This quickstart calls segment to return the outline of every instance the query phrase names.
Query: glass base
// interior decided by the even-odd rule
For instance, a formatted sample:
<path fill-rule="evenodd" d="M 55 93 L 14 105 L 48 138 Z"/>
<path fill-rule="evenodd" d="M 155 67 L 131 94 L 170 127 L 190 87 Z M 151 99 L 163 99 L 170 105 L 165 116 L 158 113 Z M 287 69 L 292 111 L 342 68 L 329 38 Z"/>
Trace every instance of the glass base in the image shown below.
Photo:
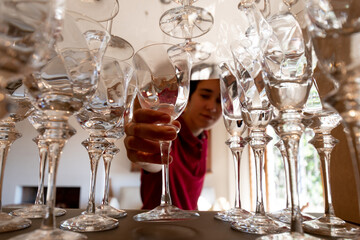
<path fill-rule="evenodd" d="M 360 227 L 349 223 L 347 223 L 343 220 L 337 217 L 331 217 L 325 215 L 317 219 L 303 223 L 303 227 L 306 232 L 308 233 L 321 235 L 326 236 L 346 238 L 353 238 L 357 237 L 360 238 Z"/>
<path fill-rule="evenodd" d="M 83 214 L 61 222 L 60 227 L 62 229 L 79 232 L 92 232 L 103 231 L 113 229 L 117 227 L 119 223 L 118 224 L 118 220 L 103 215 L 86 213 L 84 214 Z"/>
<path fill-rule="evenodd" d="M 18 209 L 11 212 L 10 214 L 14 216 L 20 216 L 26 218 L 41 218 L 45 217 L 46 211 L 46 205 L 40 204 L 35 204 L 28 207 Z M 66 212 L 66 210 L 61 208 L 55 208 L 54 213 L 56 217 L 64 215 Z"/>
<path fill-rule="evenodd" d="M 219 212 L 214 215 L 214 218 L 218 220 L 229 222 L 235 222 L 239 220 L 243 220 L 248 218 L 252 216 L 253 215 L 249 212 L 243 209 L 239 208 L 233 208 L 226 211 Z"/>
<path fill-rule="evenodd" d="M 262 215 L 259 214 L 252 216 L 244 220 L 238 220 L 237 222 L 233 222 L 231 225 L 232 228 L 239 231 L 254 234 L 274 234 L 286 232 L 290 230 L 288 226 L 280 222 L 273 220 L 265 215 Z"/>
<path fill-rule="evenodd" d="M 39 229 L 32 232 L 20 235 L 17 236 L 10 239 L 11 240 L 84 240 L 88 237 L 82 234 L 73 232 L 65 231 L 59 229 L 47 230 Z"/>
<path fill-rule="evenodd" d="M 290 224 L 291 220 L 291 210 L 290 208 L 286 208 L 279 211 L 271 213 L 268 213 L 267 216 L 268 216 L 275 220 L 285 223 Z M 313 216 L 305 213 L 301 213 L 302 219 L 303 222 L 313 220 L 317 218 Z"/>
<path fill-rule="evenodd" d="M 307 234 L 303 234 L 292 232 L 294 233 L 287 232 L 286 233 L 276 234 L 275 234 L 264 236 L 257 238 L 257 240 L 311 240 L 322 239 Z"/>
<path fill-rule="evenodd" d="M 116 218 L 121 218 L 126 216 L 127 215 L 126 211 L 122 210 L 120 210 L 109 205 L 99 205 L 96 210 L 96 214 L 104 215 L 109 217 Z"/>
<path fill-rule="evenodd" d="M 15 231 L 29 227 L 31 224 L 31 220 L 20 217 L 15 217 L 3 212 L 0 212 L 0 233 L 5 232 Z"/>
<path fill-rule="evenodd" d="M 137 214 L 132 218 L 136 221 L 170 221 L 185 220 L 197 218 L 200 216 L 199 213 L 195 212 L 182 210 L 172 205 L 166 205 L 164 206 L 159 206 L 150 211 L 143 213 Z"/>

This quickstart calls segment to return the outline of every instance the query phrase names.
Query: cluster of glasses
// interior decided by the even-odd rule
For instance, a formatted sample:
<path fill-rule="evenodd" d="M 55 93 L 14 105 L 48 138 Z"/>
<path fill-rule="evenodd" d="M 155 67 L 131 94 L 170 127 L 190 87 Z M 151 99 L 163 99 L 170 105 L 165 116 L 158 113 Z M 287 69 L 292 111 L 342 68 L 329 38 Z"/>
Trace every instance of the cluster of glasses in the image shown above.
<path fill-rule="evenodd" d="M 9 214 L 0 212 L 0 233 L 29 227 L 32 221 L 27 218 L 43 218 L 41 228 L 32 232 L 15 237 L 14 239 L 86 239 L 85 235 L 76 232 L 100 231 L 114 228 L 118 226 L 117 218 L 126 216 L 126 212 L 109 206 L 109 176 L 111 160 L 119 150 L 113 142 L 122 137 L 124 124 L 131 119 L 131 107 L 136 91 L 133 81 L 133 67 L 124 61 L 133 57 L 134 50 L 131 45 L 123 39 L 111 34 L 112 21 L 119 11 L 118 0 L 93 1 L 35 0 L 23 1 L 5 0 L 0 2 L 0 73 L 2 101 L 8 112 L 2 111 L 2 117 L 0 121 L 1 171 L 1 189 L 6 158 L 11 145 L 20 136 L 15 127 L 15 123 L 28 118 L 39 134 L 34 140 L 38 147 L 40 159 L 39 176 L 39 184 L 35 204 L 29 207 L 15 210 Z M 73 114 L 84 129 L 88 131 L 89 137 L 82 144 L 87 149 L 91 164 L 91 183 L 87 211 L 80 216 L 61 222 L 61 228 L 72 231 L 57 230 L 55 216 L 65 215 L 66 211 L 55 207 L 57 166 L 64 146 L 67 140 L 77 132 L 69 125 L 68 120 Z M 97 165 L 102 156 L 105 167 L 105 189 L 102 204 L 95 208 L 95 186 Z M 44 191 L 45 165 L 48 165 L 48 188 L 45 206 L 43 197 Z M 106 22 L 107 30 L 101 25 Z"/>
<path fill-rule="evenodd" d="M 180 39 L 185 39 L 185 42 L 178 44 L 178 48 L 179 47 L 184 49 L 191 54 L 192 59 L 193 63 L 197 63 L 205 60 L 209 58 L 214 48 L 211 43 L 207 42 L 198 43 L 192 40 L 193 39 L 201 36 L 209 32 L 213 25 L 214 21 L 212 14 L 205 9 L 200 7 L 192 6 L 198 0 L 172 0 L 175 2 L 182 5 L 182 6 L 175 8 L 170 9 L 163 14 L 160 18 L 159 24 L 160 28 L 163 32 L 169 36 Z"/>
<path fill-rule="evenodd" d="M 359 11 L 355 9 L 359 3 L 345 7 L 345 3 L 340 4 L 336 1 L 324 1 L 310 0 L 307 7 L 303 1 L 291 1 L 283 0 L 283 7 L 273 13 L 274 9 L 270 1 L 265 1 L 265 8 L 260 10 L 255 1 L 242 0 L 237 6 L 247 19 L 248 25 L 244 38 L 231 43 L 232 60 L 220 64 L 221 74 L 221 95 L 224 123 L 231 137 L 226 143 L 232 152 L 235 169 L 235 205 L 232 209 L 217 213 L 214 218 L 231 223 L 232 228 L 243 232 L 262 235 L 259 239 L 317 239 L 303 232 L 334 237 L 353 238 L 360 237 L 360 228 L 335 216 L 332 203 L 329 173 L 331 153 L 338 140 L 331 136 L 331 131 L 340 124 L 342 118 L 348 125 L 353 137 L 357 134 L 358 115 L 352 111 L 358 111 L 354 90 L 354 80 L 357 76 L 359 60 L 341 53 L 340 42 L 354 42 L 358 36 L 355 23 L 360 17 Z M 305 127 L 312 129 L 316 135 L 309 141 L 316 149 L 320 157 L 324 187 L 325 211 L 323 217 L 317 218 L 300 212 L 298 189 L 298 146 Z M 263 198 L 264 152 L 267 144 L 272 138 L 266 134 L 266 128 L 270 123 L 281 140 L 276 145 L 282 154 L 286 180 L 287 205 L 285 209 L 274 213 L 265 212 Z M 255 212 L 251 213 L 241 208 L 240 195 L 240 162 L 243 149 L 247 142 L 252 147 L 255 162 L 256 202 Z M 319 64 L 339 87 L 329 98 L 320 100 L 316 80 L 313 76 L 313 71 L 317 61 L 311 57 L 314 48 Z M 250 132 L 247 138 L 241 138 L 247 128 Z M 353 144 L 359 141 L 354 137 Z M 339 113 L 335 112 L 334 107 Z"/>

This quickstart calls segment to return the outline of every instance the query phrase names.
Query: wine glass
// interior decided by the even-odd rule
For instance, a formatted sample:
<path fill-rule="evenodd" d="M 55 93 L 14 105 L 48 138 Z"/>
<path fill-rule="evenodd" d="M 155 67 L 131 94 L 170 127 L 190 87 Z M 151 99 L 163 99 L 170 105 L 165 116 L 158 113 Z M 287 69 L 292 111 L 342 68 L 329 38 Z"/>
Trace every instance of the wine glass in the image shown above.
<path fill-rule="evenodd" d="M 245 219 L 251 216 L 250 212 L 243 209 L 242 210 L 240 196 L 240 166 L 243 149 L 247 143 L 242 137 L 243 133 L 248 129 L 242 118 L 241 112 L 240 95 L 238 92 L 237 80 L 233 74 L 233 70 L 229 70 L 230 66 L 223 62 L 220 66 L 222 72 L 220 78 L 220 83 L 222 107 L 224 124 L 231 137 L 225 142 L 231 150 L 233 156 L 235 173 L 235 196 L 234 207 L 228 210 L 216 213 L 214 217 L 219 220 L 231 222 L 237 221 L 239 219 Z"/>
<path fill-rule="evenodd" d="M 248 49 L 240 41 L 236 41 L 231 44 L 231 50 L 233 54 L 238 80 L 239 101 L 241 102 L 241 110 L 243 120 L 248 127 L 250 131 L 249 137 L 245 139 L 250 145 L 253 151 L 255 160 L 256 188 L 256 209 L 254 214 L 248 218 L 236 221 L 231 224 L 231 228 L 244 232 L 256 234 L 266 234 L 281 233 L 289 230 L 286 226 L 268 217 L 265 212 L 263 197 L 263 192 L 264 156 L 266 145 L 272 138 L 266 134 L 266 127 L 271 121 L 273 112 L 272 107 L 267 97 L 263 81 L 261 77 L 261 69 L 258 69 L 257 59 L 253 57 Z"/>
<path fill-rule="evenodd" d="M 44 187 L 45 167 L 47 163 L 48 157 L 48 147 L 46 141 L 40 133 L 40 134 L 32 140 L 37 144 L 39 155 L 39 171 L 38 188 L 35 201 L 33 205 L 27 207 L 14 210 L 10 214 L 14 216 L 19 216 L 27 218 L 41 218 L 45 217 L 46 211 L 46 206 L 44 203 Z M 28 118 L 29 121 L 33 126 L 36 130 L 40 130 L 44 123 L 44 119 L 46 118 L 41 111 L 35 110 Z M 55 208 L 54 210 L 55 216 L 61 216 L 65 214 L 67 210 L 60 208 Z"/>
<path fill-rule="evenodd" d="M 54 34 L 59 27 L 62 18 L 61 14 L 54 14 L 61 12 L 63 1 L 21 1 L 5 0 L 0 2 L 0 63 L 0 77 L 1 93 L 2 99 L 1 104 L 0 115 L 4 117 L 5 111 L 10 114 L 1 120 L 1 151 L 0 193 L 2 188 L 5 164 L 8 152 L 12 143 L 22 135 L 15 130 L 15 123 L 24 119 L 30 114 L 32 110 L 31 104 L 27 96 L 22 83 L 24 76 L 39 68 L 44 65 L 47 59 L 47 45 L 54 40 Z M 11 216 L 2 212 L 0 204 L 0 232 L 17 230 L 30 226 L 31 221 L 26 219 Z M 6 99 L 10 102 L 5 103 Z M 7 105 L 6 109 L 2 107 Z M 1 203 L 1 192 L 0 194 L 0 201 Z"/>
<path fill-rule="evenodd" d="M 82 232 L 87 232 L 102 231 L 112 229 L 118 226 L 119 222 L 115 219 L 95 212 L 95 190 L 97 169 L 100 158 L 108 151 L 107 154 L 114 154 L 117 150 L 107 140 L 106 132 L 114 129 L 121 119 L 124 113 L 126 105 L 126 95 L 128 83 L 132 77 L 133 69 L 129 64 L 115 59 L 104 56 L 100 76 L 100 80 L 95 94 L 90 101 L 76 116 L 79 123 L 89 134 L 89 138 L 82 142 L 88 152 L 91 166 L 91 180 L 88 204 L 86 212 L 78 216 L 66 220 L 61 223 L 60 228 L 68 230 Z M 104 158 L 105 166 L 108 172 L 110 166 L 107 158 Z M 122 212 L 120 216 L 125 216 L 126 213 Z"/>
<path fill-rule="evenodd" d="M 109 204 L 109 197 L 110 177 L 109 179 L 110 172 L 110 168 L 112 160 L 116 154 L 121 150 L 115 146 L 115 142 L 120 139 L 124 136 L 124 128 L 125 124 L 131 121 L 132 117 L 133 102 L 134 102 L 136 95 L 136 87 L 134 82 L 135 78 L 132 77 L 128 85 L 126 96 L 126 107 L 123 115 L 119 120 L 119 122 L 116 127 L 106 132 L 106 139 L 110 144 L 105 150 L 102 156 L 104 162 L 105 174 L 105 179 L 104 196 L 101 205 L 96 208 L 96 213 L 104 215 L 115 218 L 125 217 L 127 214 L 125 210 L 117 209 Z"/>
<path fill-rule="evenodd" d="M 359 104 L 359 95 L 358 91 L 359 87 L 357 80 L 359 76 L 360 60 L 358 53 L 359 32 L 357 30 L 357 24 L 360 18 L 359 11 L 359 1 L 344 1 L 341 5 L 338 1 L 328 0 L 323 2 L 310 0 L 307 3 L 308 30 L 311 36 L 320 69 L 328 77 L 323 80 L 335 85 L 337 89 L 329 93 L 323 101 L 327 103 L 331 106 L 340 114 L 347 129 L 346 133 L 350 151 L 352 164 L 355 176 L 359 176 L 360 170 L 360 146 L 359 135 L 360 137 L 359 127 L 360 123 L 359 118 L 360 105 Z M 359 183 L 354 190 L 359 197 Z"/>
<path fill-rule="evenodd" d="M 262 35 L 261 39 L 262 49 L 261 47 L 263 76 L 268 97 L 271 103 L 279 112 L 278 118 L 274 120 L 274 125 L 279 136 L 285 145 L 289 170 L 289 178 L 291 194 L 291 213 L 290 232 L 286 233 L 264 236 L 260 239 L 317 239 L 309 235 L 304 234 L 302 224 L 298 191 L 298 175 L 297 171 L 298 161 L 298 149 L 300 138 L 304 130 L 304 126 L 302 123 L 302 110 L 308 98 L 309 92 L 312 85 L 312 69 L 311 46 L 309 38 L 305 30 L 306 25 L 304 21 L 300 21 L 304 16 L 304 10 L 297 15 L 294 15 L 288 11 L 282 12 L 273 14 L 266 19 L 268 25 L 263 25 L 264 29 L 260 28 L 260 33 L 267 32 L 267 36 Z"/>
<path fill-rule="evenodd" d="M 331 135 L 331 131 L 341 123 L 341 116 L 328 106 L 322 106 L 321 102 L 316 90 L 315 91 L 316 95 L 314 96 L 312 101 L 308 101 L 304 110 L 305 117 L 303 121 L 304 125 L 314 131 L 315 135 L 309 142 L 315 147 L 319 155 L 320 159 L 324 189 L 324 196 L 325 208 L 324 215 L 319 218 L 309 221 L 303 223 L 304 230 L 309 233 L 327 236 L 347 238 L 360 237 L 360 227 L 346 222 L 340 218 L 336 217 L 332 203 L 330 176 L 331 153 L 334 147 L 339 141 Z M 314 86 L 316 86 L 316 82 L 314 82 Z M 319 102 L 317 104 L 312 102 Z"/>
<path fill-rule="evenodd" d="M 177 119 L 186 107 L 189 94 L 191 60 L 190 56 L 187 52 L 171 44 L 160 43 L 147 46 L 137 51 L 134 56 L 133 61 L 136 72 L 136 83 L 138 91 L 137 95 L 142 108 L 157 110 L 169 114 L 173 120 Z M 197 212 L 185 211 L 180 209 L 172 205 L 169 186 L 169 180 L 168 176 L 169 170 L 169 154 L 171 147 L 171 141 L 161 141 L 160 146 L 162 165 L 162 193 L 160 206 L 148 212 L 138 214 L 134 216 L 134 221 L 164 221 L 181 220 L 195 218 L 199 216 Z M 169 123 L 164 125 L 175 127 Z M 173 50 L 174 46 L 176 51 Z"/>
<path fill-rule="evenodd" d="M 46 205 L 47 203 L 47 212 L 42 222 L 40 229 L 14 237 L 13 240 L 54 239 L 86 239 L 87 237 L 82 234 L 57 229 L 54 210 L 56 195 L 56 179 L 58 162 L 60 158 L 61 152 L 68 138 L 75 134 L 76 131 L 68 124 L 68 118 L 74 113 L 78 112 L 89 99 L 94 94 L 98 80 L 98 66 L 101 53 L 105 51 L 104 48 L 109 40 L 110 36 L 101 25 L 93 20 L 75 13 L 66 11 L 63 26 L 58 38 L 54 43 L 54 48 L 57 54 L 39 71 L 27 76 L 24 82 L 32 98 L 33 104 L 37 109 L 43 112 L 46 117 L 40 131 L 47 144 L 49 157 L 48 186 Z M 95 38 L 98 42 L 95 45 Z"/>

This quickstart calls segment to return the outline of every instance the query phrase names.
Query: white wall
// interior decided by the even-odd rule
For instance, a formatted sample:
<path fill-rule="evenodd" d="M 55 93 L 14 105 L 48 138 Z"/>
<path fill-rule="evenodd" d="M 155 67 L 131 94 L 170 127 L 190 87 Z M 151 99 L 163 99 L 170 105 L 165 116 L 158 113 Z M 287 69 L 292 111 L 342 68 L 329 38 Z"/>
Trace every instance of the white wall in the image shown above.
<path fill-rule="evenodd" d="M 168 5 L 162 5 L 159 0 L 120 0 L 120 12 L 114 20 L 112 33 L 124 38 L 132 44 L 135 51 L 150 43 L 157 42 L 166 42 L 179 43 L 183 41 L 162 34 L 158 24 L 161 14 L 167 10 L 178 5 L 174 2 Z M 26 121 L 17 124 L 17 128 L 24 135 L 14 143 L 9 154 L 5 172 L 3 194 L 3 205 L 15 203 L 16 190 L 22 186 L 37 186 L 38 168 L 38 155 L 36 146 L 31 139 L 36 136 L 36 132 L 28 122 Z M 239 25 L 243 20 L 237 8 L 238 0 L 203 0 L 195 3 L 196 6 L 206 7 L 214 16 L 215 22 L 210 32 L 201 37 L 193 40 L 200 41 L 209 41 L 219 48 L 213 56 L 211 60 L 217 62 L 229 57 L 228 48 L 221 46 L 227 46 L 239 33 Z M 90 169 L 88 157 L 85 149 L 80 143 L 89 136 L 83 131 L 73 117 L 70 122 L 79 132 L 68 141 L 65 147 L 59 164 L 57 186 L 81 186 L 81 208 L 85 207 L 88 199 Z M 205 186 L 215 188 L 216 197 L 224 197 L 233 204 L 234 196 L 234 189 L 233 164 L 231 155 L 224 142 L 228 137 L 221 119 L 212 132 L 213 136 L 212 157 L 212 173 L 206 174 Z M 139 173 L 130 172 L 130 163 L 126 156 L 121 139 L 117 144 L 121 150 L 114 160 L 111 168 L 112 189 L 116 197 L 120 197 L 120 189 L 125 186 L 140 186 Z M 248 181 L 248 167 L 246 158 L 248 154 L 244 151 L 242 165 L 242 200 L 244 208 L 249 209 L 250 203 Z M 103 174 L 103 166 L 100 162 L 98 174 L 97 201 L 102 198 Z M 125 196 L 131 198 L 134 196 Z"/>

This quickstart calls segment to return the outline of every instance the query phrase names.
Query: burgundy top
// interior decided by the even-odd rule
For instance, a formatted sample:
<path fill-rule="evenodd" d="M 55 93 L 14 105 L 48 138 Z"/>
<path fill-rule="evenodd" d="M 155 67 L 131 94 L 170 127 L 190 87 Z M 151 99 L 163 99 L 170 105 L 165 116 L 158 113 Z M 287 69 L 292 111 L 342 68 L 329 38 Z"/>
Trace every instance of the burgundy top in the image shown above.
<path fill-rule="evenodd" d="M 207 131 L 200 135 L 201 139 L 194 137 L 190 130 L 186 125 L 183 119 L 180 116 L 177 120 L 181 123 L 181 129 L 177 138 L 173 141 L 171 155 L 173 157 L 173 161 L 169 166 L 169 176 L 170 192 L 173 205 L 185 210 L 193 210 L 197 209 L 197 202 L 202 190 L 204 180 L 206 171 L 207 147 L 208 142 L 207 139 Z M 141 196 L 143 204 L 143 209 L 152 209 L 160 205 L 161 196 L 162 176 L 162 172 L 152 173 L 142 170 L 141 175 Z"/>

